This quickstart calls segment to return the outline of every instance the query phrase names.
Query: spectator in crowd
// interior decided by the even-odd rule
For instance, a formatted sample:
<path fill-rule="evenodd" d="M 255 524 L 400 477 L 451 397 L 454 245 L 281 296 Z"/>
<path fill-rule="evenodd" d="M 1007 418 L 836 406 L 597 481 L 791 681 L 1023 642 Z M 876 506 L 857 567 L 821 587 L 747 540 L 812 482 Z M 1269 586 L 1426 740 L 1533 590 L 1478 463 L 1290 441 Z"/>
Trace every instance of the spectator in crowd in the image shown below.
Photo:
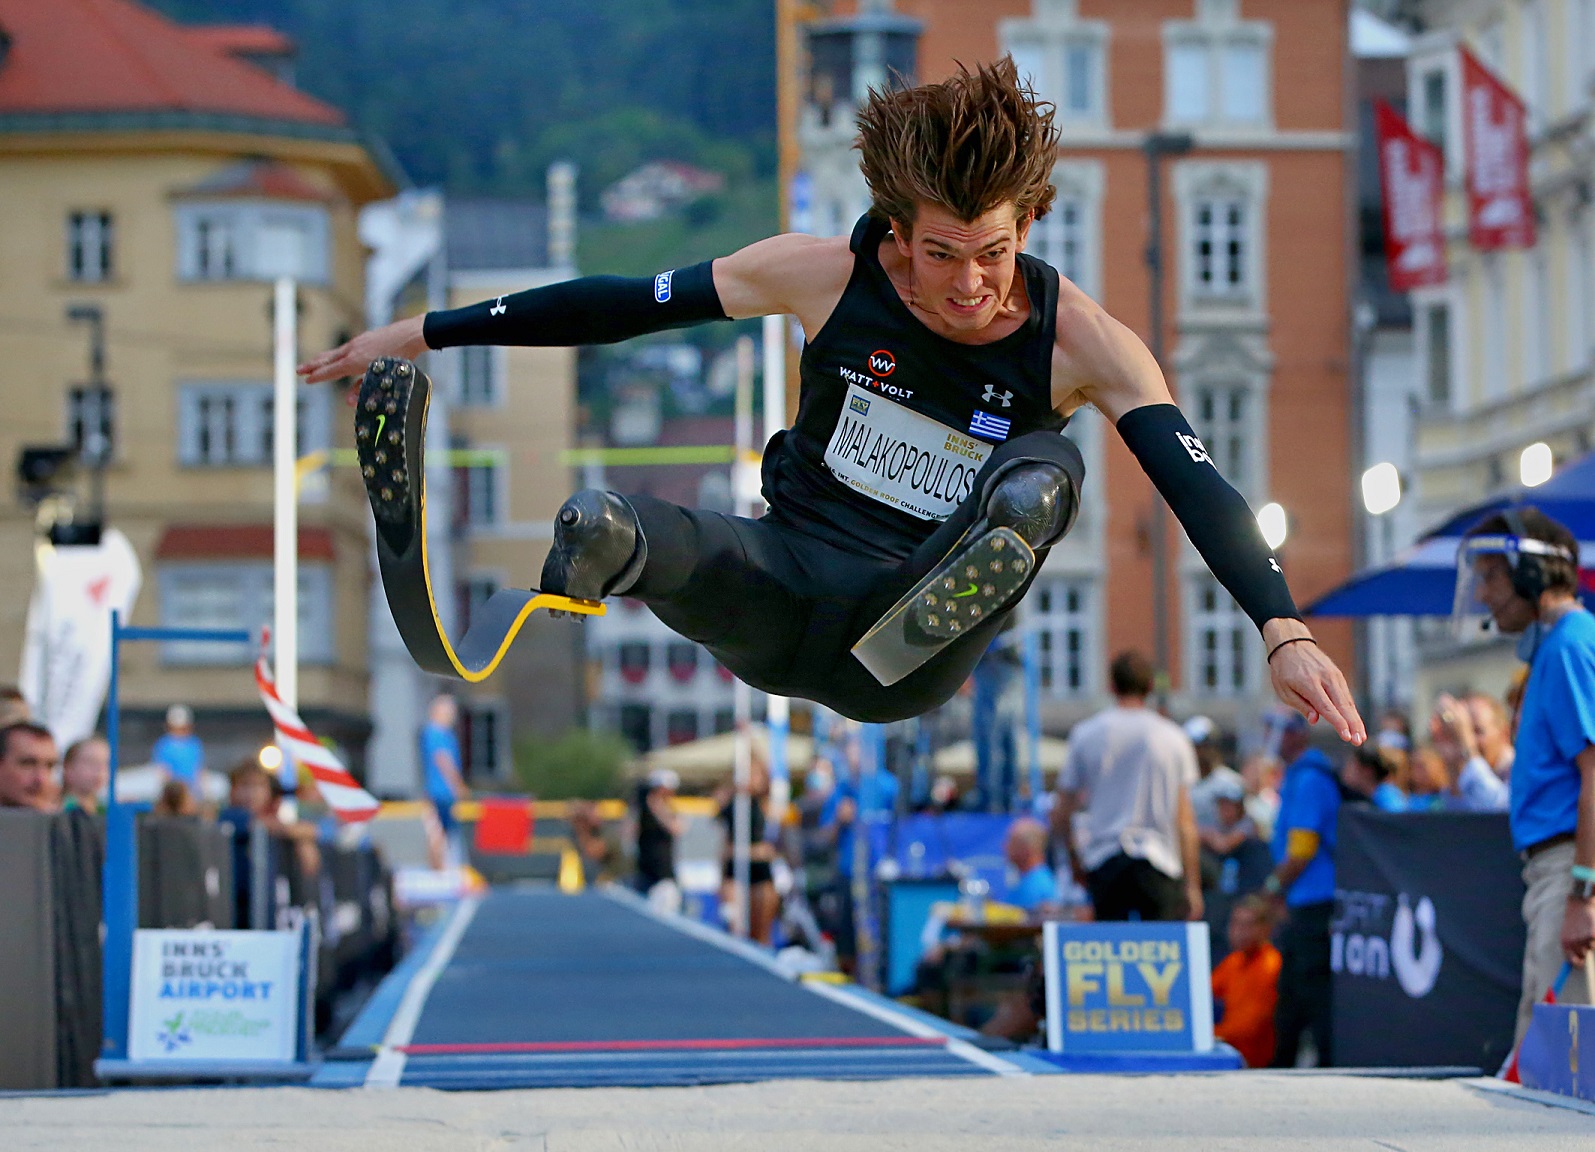
<path fill-rule="evenodd" d="M 251 825 L 258 822 L 272 836 L 287 840 L 293 845 L 298 864 L 305 877 L 315 877 L 321 869 L 316 827 L 307 823 L 285 823 L 278 814 L 283 793 L 276 777 L 265 769 L 252 757 L 239 762 L 229 774 L 229 804 L 218 816 L 218 820 L 233 824 L 239 834 L 246 833 Z"/>
<path fill-rule="evenodd" d="M 1182 727 L 1191 741 L 1196 753 L 1199 779 L 1191 788 L 1191 802 L 1198 829 L 1211 828 L 1216 824 L 1215 794 L 1218 789 L 1228 790 L 1230 785 L 1243 786 L 1241 774 L 1223 763 L 1219 729 L 1209 717 L 1198 715 L 1187 720 Z"/>
<path fill-rule="evenodd" d="M 1509 805 L 1509 787 L 1482 751 L 1470 697 L 1461 702 L 1447 694 L 1440 694 L 1430 721 L 1430 731 L 1434 750 L 1445 766 L 1449 787 L 1444 798 L 1447 809 L 1463 811 L 1505 811 Z"/>
<path fill-rule="evenodd" d="M 1403 812 L 1407 810 L 1407 797 L 1391 779 L 1394 766 L 1388 752 L 1370 741 L 1355 749 L 1352 756 L 1342 768 L 1341 781 L 1348 791 L 1361 797 L 1375 808 L 1387 812 Z"/>
<path fill-rule="evenodd" d="M 637 842 L 635 888 L 661 911 L 676 912 L 680 910 L 682 899 L 675 873 L 675 844 L 682 831 L 681 818 L 674 808 L 674 800 L 679 784 L 678 774 L 669 769 L 653 769 L 641 783 L 637 798 Z"/>
<path fill-rule="evenodd" d="M 198 808 L 186 784 L 179 780 L 166 780 L 152 810 L 152 815 L 159 817 L 197 816 Z"/>
<path fill-rule="evenodd" d="M 1114 659 L 1109 670 L 1115 705 L 1077 725 L 1071 734 L 1067 757 L 1058 777 L 1058 798 L 1053 810 L 1053 831 L 1066 847 L 1076 878 L 1087 887 L 1097 920 L 1126 920 L 1135 915 L 1144 920 L 1202 919 L 1203 909 L 1197 832 L 1189 790 L 1197 779 L 1196 754 L 1188 735 L 1177 725 L 1145 705 L 1153 684 L 1153 667 L 1142 654 L 1126 651 Z M 1076 828 L 1075 813 L 1083 816 Z"/>
<path fill-rule="evenodd" d="M 81 809 L 91 814 L 98 814 L 101 793 L 105 791 L 109 776 L 109 746 L 105 738 L 96 734 L 77 741 L 69 746 L 63 758 L 62 771 L 63 809 Z"/>
<path fill-rule="evenodd" d="M 1413 736 L 1410 719 L 1404 710 L 1397 708 L 1388 708 L 1380 715 L 1374 735 L 1375 741 L 1386 735 L 1398 738 L 1399 745 L 1404 749 L 1410 748 Z"/>
<path fill-rule="evenodd" d="M 1454 782 L 1445 759 L 1434 746 L 1425 744 L 1414 749 L 1408 760 L 1407 777 L 1407 811 L 1444 811 Z"/>
<path fill-rule="evenodd" d="M 1507 706 L 1502 700 L 1483 692 L 1472 692 L 1467 695 L 1463 702 L 1472 721 L 1478 753 L 1494 773 L 1504 781 L 1509 781 L 1515 753 L 1513 748 L 1510 717 Z"/>
<path fill-rule="evenodd" d="M 1210 825 L 1198 827 L 1198 832 L 1203 846 L 1217 857 L 1227 857 L 1247 841 L 1259 839 L 1255 823 L 1245 810 L 1245 790 L 1238 773 L 1233 773 L 1233 779 L 1225 779 L 1209 790 L 1215 817 Z"/>
<path fill-rule="evenodd" d="M 1276 1019 L 1275 1067 L 1295 1067 L 1303 1034 L 1311 1032 L 1321 1067 L 1333 1065 L 1331 994 L 1330 928 L 1335 898 L 1334 848 L 1341 795 L 1337 772 L 1325 753 L 1310 747 L 1307 720 L 1296 711 L 1280 712 L 1272 715 L 1269 722 L 1277 735 L 1280 758 L 1286 763 L 1280 810 L 1271 848 L 1275 867 L 1263 884 L 1265 893 L 1284 900 L 1288 914 L 1279 938 L 1282 963 Z"/>
<path fill-rule="evenodd" d="M 0 728 L 7 727 L 15 723 L 32 719 L 32 712 L 20 689 L 12 685 L 0 686 Z"/>
<path fill-rule="evenodd" d="M 1273 1059 L 1275 1047 L 1275 1017 L 1282 957 L 1270 940 L 1276 918 L 1275 906 L 1268 898 L 1255 894 L 1238 901 L 1231 913 L 1228 924 L 1229 953 L 1212 972 L 1212 991 L 1219 1013 L 1214 1035 L 1239 1051 L 1249 1068 L 1268 1067 Z"/>
<path fill-rule="evenodd" d="M 589 884 L 608 883 L 623 879 L 626 871 L 624 854 L 616 840 L 605 828 L 596 806 L 591 800 L 575 800 L 570 802 L 568 812 L 574 843 L 583 864 L 584 876 Z"/>
<path fill-rule="evenodd" d="M 55 811 L 53 776 L 58 760 L 55 742 L 48 728 L 28 720 L 22 720 L 0 728 L 0 807 L 28 808 L 44 812 Z"/>
<path fill-rule="evenodd" d="M 1005 842 L 1005 857 L 1018 876 L 1017 883 L 1009 889 L 1006 902 L 1034 915 L 1043 905 L 1056 903 L 1059 897 L 1057 878 L 1047 862 L 1048 830 L 1041 822 L 1031 817 L 1019 817 L 1010 825 Z"/>
<path fill-rule="evenodd" d="M 1280 777 L 1280 765 L 1277 757 L 1259 751 L 1246 758 L 1242 765 L 1241 774 L 1246 795 L 1245 810 L 1257 828 L 1259 836 L 1266 842 L 1271 841 L 1280 803 L 1279 787 Z"/>
<path fill-rule="evenodd" d="M 1473 590 L 1459 589 L 1459 601 L 1478 599 L 1502 634 L 1521 634 L 1518 655 L 1530 666 L 1520 701 L 1510 786 L 1510 824 L 1514 845 L 1524 858 L 1522 915 L 1527 929 L 1517 1030 L 1521 1042 L 1533 1012 L 1567 960 L 1572 972 L 1558 999 L 1578 1005 L 1591 1002 L 1582 962 L 1595 944 L 1595 719 L 1595 621 L 1579 602 L 1579 543 L 1567 528 L 1531 507 L 1487 518 L 1465 536 L 1459 578 L 1473 580 Z"/>
<path fill-rule="evenodd" d="M 470 791 L 463 778 L 460 746 L 455 730 L 458 719 L 458 707 L 452 695 L 440 694 L 429 703 L 427 723 L 421 731 L 420 741 L 426 794 L 434 809 L 440 836 L 428 843 L 432 867 L 437 870 L 462 860 L 463 854 L 458 840 L 454 806 L 457 801 L 469 798 Z"/>
<path fill-rule="evenodd" d="M 835 925 L 834 937 L 839 961 L 844 970 L 851 971 L 856 955 L 853 883 L 856 869 L 862 864 L 865 876 L 874 864 L 874 846 L 867 832 L 862 838 L 855 835 L 858 825 L 872 826 L 890 818 L 895 811 L 899 790 L 898 780 L 880 765 L 872 763 L 868 769 L 864 768 L 860 738 L 855 734 L 845 745 L 846 775 L 838 781 L 823 816 L 824 823 L 835 831 L 836 878 L 831 892 L 823 902 L 826 921 Z"/>
<path fill-rule="evenodd" d="M 774 884 L 773 865 L 777 847 L 768 837 L 767 810 L 770 789 L 768 767 L 757 755 L 750 764 L 746 792 L 749 802 L 748 937 L 765 946 L 771 946 L 774 922 L 779 909 L 779 898 Z M 723 868 L 722 907 L 737 908 L 737 897 L 734 854 L 735 842 L 735 792 L 720 807 L 718 818 L 725 831 L 722 852 Z"/>
<path fill-rule="evenodd" d="M 186 705 L 175 704 L 168 708 L 166 715 L 166 733 L 156 740 L 151 756 L 152 761 L 162 767 L 168 779 L 180 781 L 186 785 L 191 793 L 198 792 L 205 764 L 203 744 L 194 731 L 192 712 Z"/>

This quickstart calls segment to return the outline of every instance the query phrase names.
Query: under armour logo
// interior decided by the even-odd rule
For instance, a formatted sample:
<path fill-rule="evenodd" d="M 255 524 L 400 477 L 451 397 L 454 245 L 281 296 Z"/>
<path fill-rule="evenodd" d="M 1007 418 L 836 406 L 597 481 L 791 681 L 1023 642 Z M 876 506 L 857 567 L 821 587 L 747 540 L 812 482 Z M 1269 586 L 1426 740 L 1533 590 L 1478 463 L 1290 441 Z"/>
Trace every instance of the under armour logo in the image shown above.
<path fill-rule="evenodd" d="M 1273 571 L 1282 575 L 1282 570 L 1276 558 L 1271 556 L 1269 559 L 1269 565 Z"/>
<path fill-rule="evenodd" d="M 984 402 L 990 404 L 999 400 L 1004 408 L 1011 407 L 1012 392 L 1008 391 L 998 394 L 993 385 L 987 384 L 982 398 Z"/>
<path fill-rule="evenodd" d="M 1212 460 L 1200 439 L 1195 436 L 1177 432 L 1176 437 L 1195 463 L 1207 463 L 1212 464 Z"/>
<path fill-rule="evenodd" d="M 507 311 L 507 307 L 503 302 L 505 297 L 501 295 L 490 309 L 490 315 L 495 316 L 503 314 Z"/>

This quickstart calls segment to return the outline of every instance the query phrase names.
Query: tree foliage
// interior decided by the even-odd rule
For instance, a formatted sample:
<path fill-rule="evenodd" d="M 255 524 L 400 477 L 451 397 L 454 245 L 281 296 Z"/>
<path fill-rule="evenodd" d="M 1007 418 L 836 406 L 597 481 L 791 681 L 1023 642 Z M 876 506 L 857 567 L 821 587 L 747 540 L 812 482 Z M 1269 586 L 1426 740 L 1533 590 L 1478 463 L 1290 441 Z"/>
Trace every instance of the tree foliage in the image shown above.
<path fill-rule="evenodd" d="M 518 742 L 515 751 L 515 773 L 520 787 L 540 799 L 550 800 L 611 798 L 621 795 L 626 765 L 634 754 L 631 745 L 619 735 L 572 729 L 556 741 L 534 739 Z"/>
<path fill-rule="evenodd" d="M 774 5 L 767 0 L 583 0 L 578 4 L 530 0 L 144 0 L 183 23 L 266 23 L 287 34 L 298 43 L 297 78 L 300 88 L 343 109 L 358 128 L 385 140 L 414 182 L 458 192 L 542 196 L 545 167 L 555 159 L 572 159 L 582 167 L 581 196 L 589 207 L 604 186 L 647 159 L 679 159 L 720 170 L 735 182 L 774 170 Z"/>

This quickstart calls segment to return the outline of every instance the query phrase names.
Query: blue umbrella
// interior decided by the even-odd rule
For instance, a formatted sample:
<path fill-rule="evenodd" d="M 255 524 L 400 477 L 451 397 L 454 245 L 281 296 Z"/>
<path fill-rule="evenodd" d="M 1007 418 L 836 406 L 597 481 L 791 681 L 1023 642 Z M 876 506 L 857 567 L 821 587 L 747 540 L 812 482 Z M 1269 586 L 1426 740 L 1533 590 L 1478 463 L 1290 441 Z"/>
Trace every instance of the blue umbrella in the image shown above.
<path fill-rule="evenodd" d="M 1386 615 L 1450 616 L 1453 606 L 1457 549 L 1463 534 L 1488 516 L 1511 506 L 1532 506 L 1568 527 L 1580 541 L 1580 555 L 1586 564 L 1595 556 L 1595 453 L 1587 454 L 1564 468 L 1544 484 L 1534 488 L 1518 488 L 1458 512 L 1427 533 L 1391 565 L 1363 571 L 1306 606 L 1304 612 L 1309 615 L 1351 617 Z M 1581 574 L 1584 601 L 1595 608 L 1595 571 L 1587 568 Z"/>

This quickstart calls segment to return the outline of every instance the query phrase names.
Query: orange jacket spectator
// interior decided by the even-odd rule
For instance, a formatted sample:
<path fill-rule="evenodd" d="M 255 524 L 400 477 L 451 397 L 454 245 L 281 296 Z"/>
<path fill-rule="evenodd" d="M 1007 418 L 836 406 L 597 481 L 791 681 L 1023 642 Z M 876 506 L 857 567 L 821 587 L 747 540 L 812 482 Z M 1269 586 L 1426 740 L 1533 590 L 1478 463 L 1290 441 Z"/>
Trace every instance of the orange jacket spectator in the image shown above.
<path fill-rule="evenodd" d="M 1222 1003 L 1222 1015 L 1215 1027 L 1215 1036 L 1238 1049 L 1249 1067 L 1267 1067 L 1272 1059 L 1275 1045 L 1274 1020 L 1281 955 L 1268 939 L 1273 915 L 1267 901 L 1256 898 L 1241 901 L 1232 913 L 1228 930 L 1232 950 L 1211 974 L 1214 1000 Z"/>

